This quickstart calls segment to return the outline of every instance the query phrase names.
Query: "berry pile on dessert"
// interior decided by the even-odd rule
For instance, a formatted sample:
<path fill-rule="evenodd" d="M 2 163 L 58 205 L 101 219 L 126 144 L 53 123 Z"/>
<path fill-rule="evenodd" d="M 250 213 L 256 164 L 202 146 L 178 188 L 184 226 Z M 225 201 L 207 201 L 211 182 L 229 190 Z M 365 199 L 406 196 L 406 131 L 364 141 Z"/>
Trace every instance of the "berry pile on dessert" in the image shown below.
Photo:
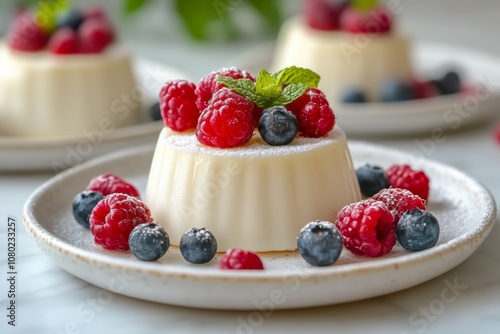
<path fill-rule="evenodd" d="M 457 93 L 462 90 L 460 78 L 456 71 L 449 71 L 438 77 L 427 78 L 419 76 L 413 71 L 410 47 L 410 39 L 396 33 L 394 16 L 400 12 L 401 7 L 392 5 L 385 6 L 376 0 L 307 0 L 304 5 L 302 15 L 291 19 L 284 23 L 279 34 L 272 64 L 273 69 L 293 65 L 310 68 L 322 76 L 322 84 L 318 87 L 323 90 L 332 103 L 394 102 L 412 100 Z"/>
<path fill-rule="evenodd" d="M 12 50 L 28 52 L 36 52 L 46 49 L 55 54 L 100 53 L 114 41 L 114 32 L 112 26 L 104 12 L 98 8 L 92 8 L 85 10 L 64 6 L 59 7 L 55 4 L 51 8 L 46 1 L 45 6 L 41 5 L 37 12 L 25 11 L 17 15 L 14 19 L 7 35 L 7 43 Z"/>
<path fill-rule="evenodd" d="M 256 125 L 263 141 L 271 145 L 288 145 L 297 135 L 313 138 L 322 137 L 332 130 L 335 124 L 335 117 L 324 94 L 316 88 L 319 82 L 319 75 L 308 69 L 293 67 L 289 67 L 272 74 L 263 69 L 256 78 L 248 72 L 232 67 L 215 71 L 202 78 L 198 84 L 183 80 L 173 80 L 166 83 L 160 93 L 160 106 L 165 126 L 177 132 L 195 130 L 197 139 L 204 145 L 222 148 L 245 146 L 253 136 Z"/>

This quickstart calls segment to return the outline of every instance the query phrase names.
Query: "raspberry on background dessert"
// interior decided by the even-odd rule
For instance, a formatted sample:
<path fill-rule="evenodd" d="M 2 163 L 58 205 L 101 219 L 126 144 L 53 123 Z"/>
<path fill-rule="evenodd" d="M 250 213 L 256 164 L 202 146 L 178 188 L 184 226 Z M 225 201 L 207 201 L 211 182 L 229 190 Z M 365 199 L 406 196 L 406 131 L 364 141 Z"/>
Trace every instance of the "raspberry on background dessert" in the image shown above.
<path fill-rule="evenodd" d="M 131 65 L 131 56 L 117 38 L 112 24 L 105 13 L 96 9 L 85 11 L 69 6 L 69 1 L 56 2 L 64 5 L 47 8 L 47 1 L 40 1 L 38 7 L 31 10 L 27 10 L 14 17 L 5 40 L 0 42 L 0 135 L 45 137 L 50 136 L 75 136 L 94 129 L 122 127 L 138 123 L 141 105 L 141 101 L 132 99 L 131 95 L 137 87 Z"/>
<path fill-rule="evenodd" d="M 251 74 L 237 78 L 233 77 L 247 72 L 236 69 L 223 69 L 211 73 L 227 73 L 211 79 L 222 86 L 214 92 L 211 99 L 200 113 L 196 130 L 179 131 L 166 127 L 160 133 L 150 170 L 145 199 L 156 221 L 166 229 L 175 244 L 186 231 L 194 227 L 204 227 L 217 236 L 218 249 L 222 252 L 234 248 L 248 249 L 256 252 L 293 250 L 297 249 L 296 236 L 306 222 L 317 220 L 335 221 L 336 213 L 347 204 L 362 199 L 344 133 L 335 123 L 335 116 L 323 94 L 316 89 L 320 77 L 312 71 L 292 66 L 273 73 L 262 70 L 255 79 Z M 288 126 L 288 120 L 269 116 L 274 108 L 283 108 L 297 118 L 298 132 L 277 129 Z M 206 79 L 201 79 L 196 90 L 197 98 L 205 93 Z M 297 109 L 287 110 L 295 101 L 300 102 Z M 259 109 L 263 110 L 262 116 L 256 121 Z M 173 83 L 167 82 L 164 86 L 169 87 Z M 300 124 L 306 124 L 301 132 Z"/>

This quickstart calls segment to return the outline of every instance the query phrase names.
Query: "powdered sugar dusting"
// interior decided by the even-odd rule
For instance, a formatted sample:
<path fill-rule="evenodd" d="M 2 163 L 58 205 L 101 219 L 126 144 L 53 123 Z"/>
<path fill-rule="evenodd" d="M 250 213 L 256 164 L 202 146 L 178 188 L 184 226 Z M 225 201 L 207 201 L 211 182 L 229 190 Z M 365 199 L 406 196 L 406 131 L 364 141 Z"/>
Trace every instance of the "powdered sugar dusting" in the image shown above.
<path fill-rule="evenodd" d="M 297 137 L 289 145 L 277 146 L 270 145 L 264 142 L 258 133 L 254 133 L 253 137 L 245 146 L 233 148 L 217 148 L 206 146 L 198 142 L 194 132 L 191 131 L 179 133 L 166 128 L 163 129 L 158 140 L 169 146 L 179 150 L 203 154 L 222 156 L 245 157 L 265 156 L 288 155 L 301 153 L 329 145 L 341 140 L 345 140 L 345 135 L 342 129 L 337 126 L 327 135 L 320 138 L 313 138 Z"/>

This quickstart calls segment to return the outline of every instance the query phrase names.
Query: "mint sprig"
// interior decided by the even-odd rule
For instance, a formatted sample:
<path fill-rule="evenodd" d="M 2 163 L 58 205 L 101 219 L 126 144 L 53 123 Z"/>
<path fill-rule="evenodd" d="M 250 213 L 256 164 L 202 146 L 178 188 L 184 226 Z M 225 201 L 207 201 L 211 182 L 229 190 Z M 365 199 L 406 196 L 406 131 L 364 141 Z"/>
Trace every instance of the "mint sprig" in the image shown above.
<path fill-rule="evenodd" d="M 304 94 L 308 88 L 317 88 L 321 76 L 311 70 L 292 66 L 272 74 L 264 69 L 258 75 L 255 82 L 249 79 L 236 79 L 226 76 L 218 76 L 216 80 L 221 83 L 252 101 L 261 108 L 268 108 L 272 106 L 289 104 Z"/>

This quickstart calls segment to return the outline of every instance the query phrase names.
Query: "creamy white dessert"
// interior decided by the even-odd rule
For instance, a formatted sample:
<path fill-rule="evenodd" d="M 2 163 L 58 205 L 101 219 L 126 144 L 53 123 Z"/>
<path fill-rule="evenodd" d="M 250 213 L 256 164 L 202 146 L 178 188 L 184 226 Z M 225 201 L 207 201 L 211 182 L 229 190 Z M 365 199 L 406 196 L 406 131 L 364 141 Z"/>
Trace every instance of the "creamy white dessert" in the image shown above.
<path fill-rule="evenodd" d="M 139 121 L 140 102 L 130 98 L 136 86 L 129 53 L 119 46 L 112 46 L 102 53 L 79 55 L 52 55 L 48 51 L 30 52 L 20 52 L 11 50 L 6 44 L 0 44 L 0 134 L 12 136 L 47 136 L 80 135 L 85 131 L 103 128 L 116 128 L 135 124 Z"/>
<path fill-rule="evenodd" d="M 172 244 L 177 245 L 182 235 L 193 227 L 204 227 L 211 231 L 217 239 L 219 253 L 231 248 L 241 248 L 259 252 L 295 250 L 297 236 L 301 228 L 312 220 L 324 220 L 335 221 L 337 212 L 345 205 L 362 199 L 344 132 L 337 125 L 327 136 L 320 138 L 309 138 L 297 137 L 291 144 L 283 146 L 271 146 L 263 142 L 258 133 L 243 147 L 224 149 L 207 147 L 198 142 L 193 132 L 180 133 L 164 128 L 159 136 L 150 171 L 145 198 L 155 220 L 166 229 L 170 236 Z"/>
<path fill-rule="evenodd" d="M 362 90 L 370 102 L 379 100 L 381 86 L 388 80 L 392 79 L 409 80 L 412 75 L 412 70 L 409 43 L 407 38 L 393 34 L 379 34 L 375 35 L 363 34 L 354 34 L 341 31 L 322 31 L 313 29 L 307 26 L 299 16 L 288 20 L 283 24 L 277 40 L 275 52 L 271 67 L 272 71 L 293 65 L 310 69 L 321 75 L 321 81 L 318 88 L 324 92 L 332 104 L 338 104 L 345 89 L 350 88 L 357 88 Z"/>

